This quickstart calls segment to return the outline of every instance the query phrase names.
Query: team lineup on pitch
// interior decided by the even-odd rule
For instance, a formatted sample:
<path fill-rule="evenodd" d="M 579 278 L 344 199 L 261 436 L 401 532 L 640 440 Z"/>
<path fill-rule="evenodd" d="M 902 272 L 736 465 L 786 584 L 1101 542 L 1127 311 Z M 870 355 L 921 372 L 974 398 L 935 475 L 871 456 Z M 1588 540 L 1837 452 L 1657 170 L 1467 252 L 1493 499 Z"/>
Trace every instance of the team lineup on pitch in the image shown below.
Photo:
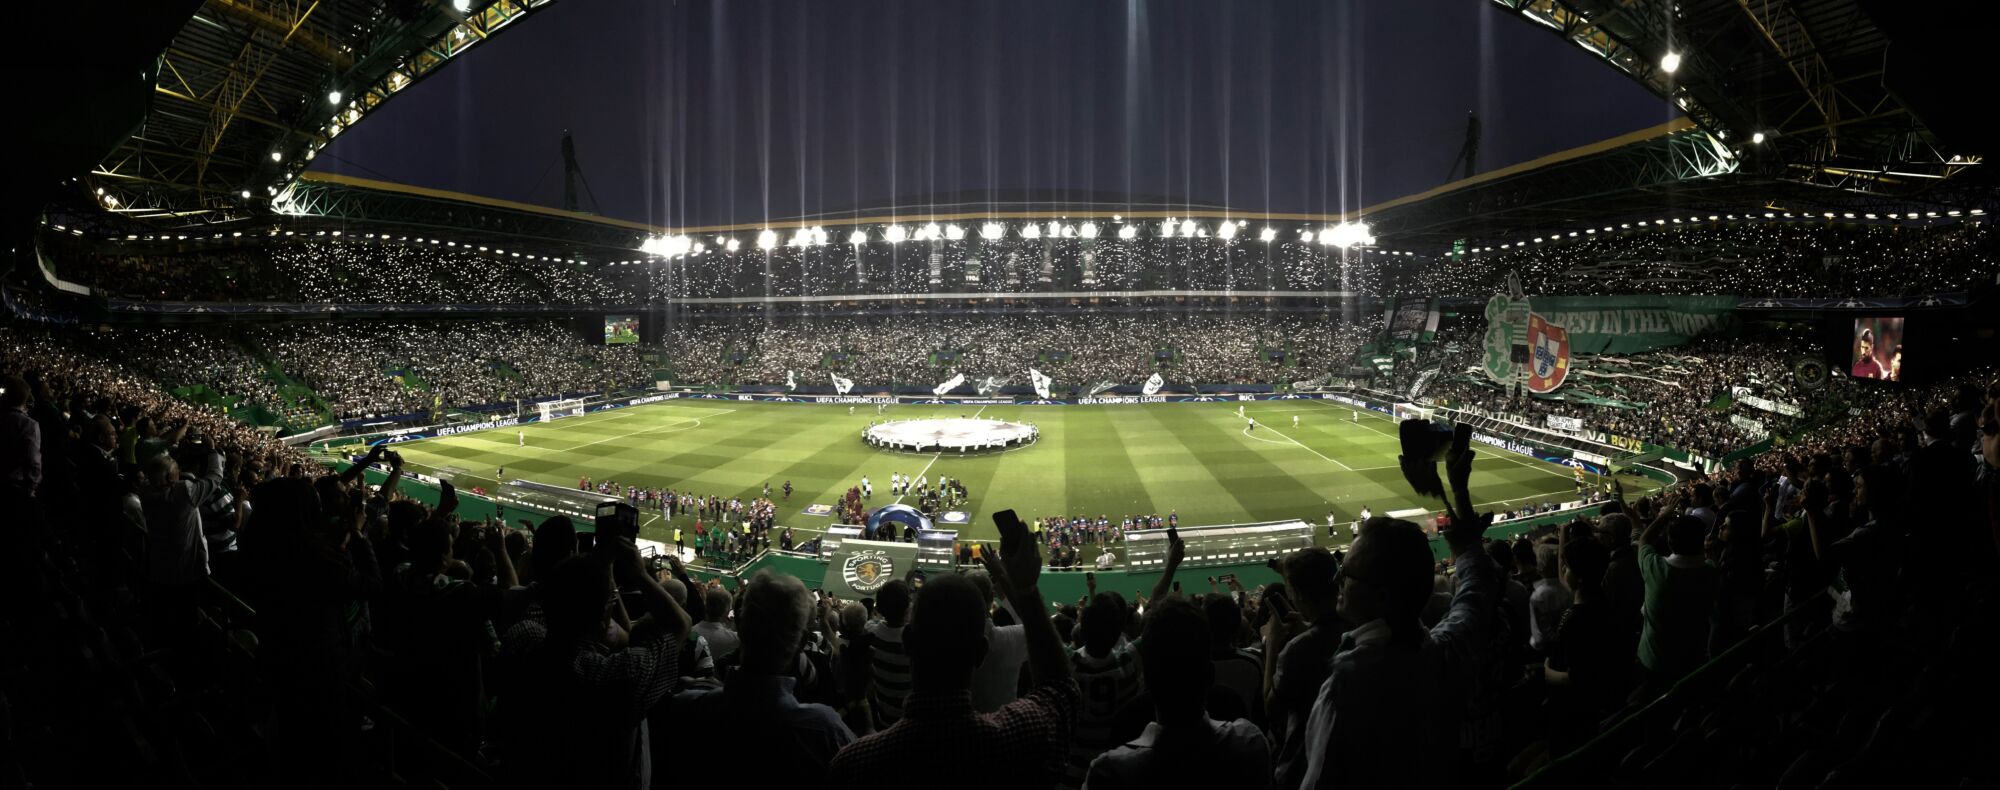
<path fill-rule="evenodd" d="M 755 499 L 770 485 L 780 526 L 821 530 L 833 520 L 802 512 L 811 504 L 831 504 L 867 476 L 875 485 L 870 507 L 898 502 L 888 484 L 894 475 L 963 481 L 973 522 L 959 531 L 974 539 L 994 538 L 986 513 L 1009 507 L 1023 514 L 1106 517 L 1177 514 L 1182 525 L 1227 524 L 1295 518 L 1321 524 L 1330 512 L 1344 524 L 1366 507 L 1375 513 L 1437 506 L 1411 496 L 1398 468 L 1396 426 L 1388 415 L 1303 399 L 1236 404 L 1159 404 L 1091 406 L 1009 406 L 897 405 L 881 416 L 840 406 L 696 400 L 671 401 L 404 444 L 397 449 L 418 468 L 457 477 L 462 487 L 497 484 L 496 476 L 574 487 L 580 479 L 689 493 Z M 889 420 L 963 417 L 1033 424 L 1041 433 L 1034 443 L 975 453 L 899 451 L 871 446 L 861 436 L 869 426 Z M 1576 482 L 1571 469 L 1482 446 L 1472 482 L 1476 497 L 1498 511 L 1575 497 Z M 682 514 L 670 525 L 656 512 L 642 518 L 644 536 L 664 541 L 694 518 Z M 792 496 L 780 499 L 788 481 Z"/>

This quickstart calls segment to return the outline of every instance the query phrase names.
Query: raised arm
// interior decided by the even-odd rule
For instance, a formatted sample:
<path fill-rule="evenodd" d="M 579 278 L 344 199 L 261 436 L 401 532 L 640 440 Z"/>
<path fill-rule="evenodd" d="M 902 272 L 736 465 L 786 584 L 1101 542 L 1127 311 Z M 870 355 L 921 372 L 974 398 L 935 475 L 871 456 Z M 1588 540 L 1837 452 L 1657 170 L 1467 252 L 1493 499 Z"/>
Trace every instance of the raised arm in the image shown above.
<path fill-rule="evenodd" d="M 1151 601 L 1163 600 L 1170 593 L 1174 577 L 1179 565 L 1185 558 L 1185 544 L 1178 534 L 1177 529 L 1169 528 L 1168 532 L 1169 550 L 1165 568 L 1146 600 Z"/>
<path fill-rule="evenodd" d="M 1069 680 L 1072 675 L 1070 662 L 1053 624 L 1038 585 L 1042 562 L 1038 546 L 1033 538 L 1009 510 L 994 518 L 1001 528 L 1002 538 L 1001 551 L 996 555 L 989 547 L 983 548 L 981 560 L 996 586 L 1021 616 L 1028 655 L 1028 664 L 1035 683 L 1045 685 Z"/>

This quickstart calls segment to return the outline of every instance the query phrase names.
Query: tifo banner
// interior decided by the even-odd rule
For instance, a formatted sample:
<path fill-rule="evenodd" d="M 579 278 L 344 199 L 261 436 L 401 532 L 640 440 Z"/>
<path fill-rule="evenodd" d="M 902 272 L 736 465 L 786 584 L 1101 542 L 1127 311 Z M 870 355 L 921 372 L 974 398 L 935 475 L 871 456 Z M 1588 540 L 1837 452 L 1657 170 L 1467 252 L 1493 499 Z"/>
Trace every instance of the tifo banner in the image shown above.
<path fill-rule="evenodd" d="M 1570 364 L 1571 351 L 1568 331 L 1559 324 L 1548 320 L 1538 313 L 1531 313 L 1527 336 L 1531 357 L 1527 386 L 1531 392 L 1540 393 L 1552 392 L 1561 386 L 1567 375 Z"/>
<path fill-rule="evenodd" d="M 1408 398 L 1412 400 L 1421 398 L 1430 385 L 1441 375 L 1442 368 L 1431 368 L 1420 373 L 1412 383 L 1407 394 Z"/>
<path fill-rule="evenodd" d="M 1584 431 L 1583 419 L 1579 418 L 1554 415 L 1549 415 L 1546 420 L 1548 427 L 1556 430 L 1571 431 Z"/>
<path fill-rule="evenodd" d="M 915 543 L 887 542 L 849 538 L 842 541 L 827 568 L 822 587 L 830 593 L 847 600 L 872 598 L 890 581 L 904 578 L 915 566 L 917 547 Z"/>
<path fill-rule="evenodd" d="M 853 385 L 852 380 L 840 377 L 836 374 L 829 374 L 833 385 L 838 395 L 845 395 L 852 389 Z"/>
<path fill-rule="evenodd" d="M 1142 386 L 1142 395 L 1149 396 L 1157 394 L 1164 384 L 1164 380 L 1160 374 L 1155 371 Z"/>
<path fill-rule="evenodd" d="M 935 395 L 941 397 L 950 391 L 965 383 L 965 375 L 962 373 L 958 373 L 948 380 L 940 384 L 932 390 Z"/>
<path fill-rule="evenodd" d="M 1401 301 L 1390 314 L 1388 327 L 1389 337 L 1401 343 L 1428 343 L 1434 338 L 1439 321 L 1438 301 L 1434 299 L 1410 298 Z"/>
<path fill-rule="evenodd" d="M 1572 352 L 1587 354 L 1625 354 L 1681 345 L 1696 337 L 1734 332 L 1738 325 L 1734 312 L 1738 299 L 1733 296 L 1630 296 L 1531 297 L 1532 311 L 1569 332 Z"/>
<path fill-rule="evenodd" d="M 1039 399 L 1046 400 L 1050 398 L 1050 389 L 1053 379 L 1036 369 L 1030 367 L 1029 372 L 1034 391 Z"/>
<path fill-rule="evenodd" d="M 1768 432 L 1762 421 L 1732 414 L 1729 419 L 1732 424 L 1747 431 L 1752 435 L 1760 438 L 1768 435 Z"/>
<path fill-rule="evenodd" d="M 1732 393 L 1736 401 L 1761 410 L 1795 418 L 1804 415 L 1801 407 L 1771 400 L 1750 394 L 1750 389 L 1742 387 L 1732 388 Z"/>

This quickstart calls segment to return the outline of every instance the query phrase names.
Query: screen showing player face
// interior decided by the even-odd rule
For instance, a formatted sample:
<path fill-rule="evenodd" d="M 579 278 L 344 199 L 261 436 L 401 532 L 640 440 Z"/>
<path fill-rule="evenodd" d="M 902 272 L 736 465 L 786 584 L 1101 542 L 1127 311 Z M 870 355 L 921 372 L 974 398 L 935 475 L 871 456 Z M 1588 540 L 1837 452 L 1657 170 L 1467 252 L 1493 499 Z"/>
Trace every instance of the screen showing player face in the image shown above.
<path fill-rule="evenodd" d="M 1852 337 L 1850 374 L 1856 378 L 1886 381 L 1900 381 L 1902 375 L 1904 318 L 1897 317 L 1856 318 Z"/>
<path fill-rule="evenodd" d="M 604 323 L 604 341 L 607 345 L 618 344 L 635 344 L 639 342 L 639 322 L 637 316 L 606 316 Z"/>

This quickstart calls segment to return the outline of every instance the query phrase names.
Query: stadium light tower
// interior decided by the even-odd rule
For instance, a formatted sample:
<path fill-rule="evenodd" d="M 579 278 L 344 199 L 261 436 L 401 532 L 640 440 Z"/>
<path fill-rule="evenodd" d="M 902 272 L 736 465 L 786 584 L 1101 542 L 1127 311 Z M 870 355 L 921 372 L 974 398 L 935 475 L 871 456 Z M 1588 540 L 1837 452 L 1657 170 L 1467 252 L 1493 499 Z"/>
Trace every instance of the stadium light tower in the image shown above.
<path fill-rule="evenodd" d="M 890 225 L 884 229 L 884 240 L 892 244 L 896 244 L 900 243 L 908 238 L 908 231 L 903 226 L 897 225 Z"/>
<path fill-rule="evenodd" d="M 982 225 L 979 232 L 982 239 L 989 241 L 998 241 L 1004 237 L 1005 229 L 1002 224 L 995 222 L 987 222 Z"/>

